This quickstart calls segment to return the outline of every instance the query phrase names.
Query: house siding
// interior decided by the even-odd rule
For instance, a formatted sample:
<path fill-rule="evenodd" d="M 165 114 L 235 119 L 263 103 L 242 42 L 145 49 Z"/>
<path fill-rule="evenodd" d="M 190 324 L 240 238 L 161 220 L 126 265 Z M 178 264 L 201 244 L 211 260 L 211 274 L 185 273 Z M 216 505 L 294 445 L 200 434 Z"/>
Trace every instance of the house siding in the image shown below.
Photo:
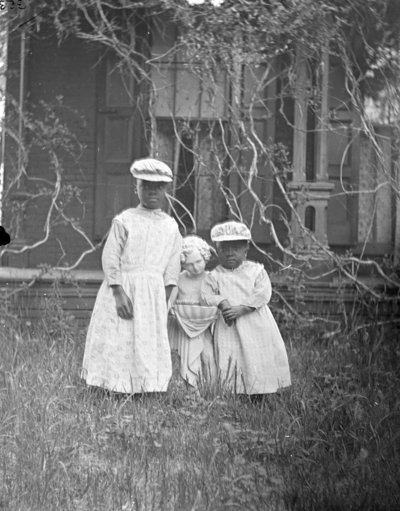
<path fill-rule="evenodd" d="M 77 187 L 81 190 L 80 201 L 73 199 L 65 211 L 68 215 L 80 220 L 82 228 L 92 241 L 94 236 L 94 189 L 96 162 L 96 114 L 97 64 L 99 55 L 96 47 L 85 44 L 75 38 L 71 37 L 59 45 L 55 32 L 41 28 L 40 37 L 29 39 L 26 61 L 26 88 L 29 100 L 29 113 L 34 113 L 36 119 L 44 113 L 40 102 L 56 104 L 56 96 L 62 96 L 62 107 L 54 106 L 54 112 L 75 136 L 83 147 L 81 153 L 77 145 L 76 151 L 79 156 L 76 160 L 66 153 L 58 152 L 63 170 L 63 183 Z M 36 267 L 41 264 L 58 265 L 71 265 L 77 260 L 81 253 L 89 248 L 88 242 L 68 225 L 55 225 L 51 238 L 45 243 L 30 251 L 25 266 Z M 44 227 L 51 198 L 45 197 L 30 202 L 26 209 L 24 227 L 28 244 L 44 238 Z M 42 178 L 54 182 L 55 176 L 48 153 L 35 146 L 31 151 L 29 157 L 28 175 Z M 8 81 L 8 92 L 18 98 L 18 40 L 10 40 L 9 73 L 14 73 L 14 78 Z M 84 259 L 80 265 L 82 269 L 100 269 L 100 250 Z M 9 254 L 9 266 L 18 266 L 18 256 Z M 38 186 L 32 182 L 27 182 L 27 192 L 37 192 Z M 11 171 L 6 162 L 5 174 Z"/>
<path fill-rule="evenodd" d="M 54 30 L 42 26 L 38 37 L 29 39 L 27 48 L 25 88 L 31 114 L 40 109 L 41 102 L 52 103 L 61 95 L 64 107 L 55 106 L 55 113 L 75 135 L 84 148 L 76 161 L 68 154 L 60 155 L 64 182 L 81 190 L 80 200 L 73 199 L 66 209 L 68 215 L 80 220 L 82 229 L 93 243 L 95 235 L 95 196 L 97 140 L 97 106 L 100 52 L 96 46 L 71 37 L 59 44 Z M 361 220 L 357 227 L 359 247 L 353 247 L 356 254 L 361 252 L 367 256 L 371 253 L 379 256 L 393 252 L 394 231 L 400 225 L 398 207 L 388 188 L 380 190 L 378 215 L 374 219 L 372 197 L 366 193 L 357 204 Z M 58 224 L 53 229 L 50 239 L 33 250 L 25 252 L 24 257 L 12 254 L 2 260 L 3 265 L 35 268 L 40 265 L 61 266 L 72 266 L 83 253 L 90 248 L 88 242 L 68 225 Z M 223 220 L 227 213 L 222 197 L 212 185 L 212 178 L 204 171 L 198 197 L 198 218 L 199 234 L 208 237 L 210 222 Z M 283 105 L 278 102 L 275 115 L 275 142 L 283 145 L 288 149 L 289 160 L 293 160 L 293 140 L 294 100 L 285 96 Z M 34 243 L 43 238 L 50 197 L 45 197 L 28 203 L 25 215 L 24 232 L 28 244 Z M 272 218 L 279 241 L 283 244 L 287 237 L 287 228 L 281 216 L 290 221 L 291 211 L 276 182 L 274 181 Z M 9 40 L 7 89 L 17 100 L 19 92 L 19 38 L 18 33 Z M 30 151 L 28 175 L 42 178 L 54 182 L 55 176 L 48 154 L 37 146 Z M 361 136 L 360 186 L 367 188 L 378 183 L 373 172 L 372 150 L 365 137 Z M 8 138 L 6 142 L 5 179 L 9 179 L 16 164 L 17 146 Z M 100 270 L 101 248 L 83 259 L 78 268 L 84 270 Z M 274 258 L 282 257 L 274 242 L 265 243 L 260 239 L 261 248 L 272 253 Z M 250 256 L 262 261 L 268 267 L 268 260 L 255 251 Z M 37 193 L 37 185 L 31 182 L 27 184 L 27 192 Z M 10 213 L 4 210 L 4 223 L 7 228 L 10 220 Z M 371 244 L 365 243 L 373 223 Z M 277 95 L 283 92 L 278 81 Z M 387 165 L 389 169 L 391 155 L 387 154 Z M 235 183 L 231 175 L 231 186 Z M 348 250 L 346 245 L 340 250 Z M 162 136 L 159 141 L 162 147 Z"/>

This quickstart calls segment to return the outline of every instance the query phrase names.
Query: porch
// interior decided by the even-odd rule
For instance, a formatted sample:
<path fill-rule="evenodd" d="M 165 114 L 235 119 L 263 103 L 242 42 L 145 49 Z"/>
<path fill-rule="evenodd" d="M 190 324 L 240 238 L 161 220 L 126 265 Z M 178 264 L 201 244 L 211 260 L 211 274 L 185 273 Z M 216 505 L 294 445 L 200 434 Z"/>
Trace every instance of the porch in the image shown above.
<path fill-rule="evenodd" d="M 45 299 L 53 300 L 58 297 L 62 302 L 62 307 L 67 316 L 73 316 L 79 326 L 85 328 L 88 324 L 98 290 L 103 279 L 103 271 L 75 270 L 68 273 L 54 270 L 48 272 L 36 269 L 3 267 L 0 271 L 0 294 L 3 298 L 10 296 L 8 308 L 0 308 L 1 316 L 10 313 L 17 315 L 21 320 L 34 322 L 42 316 L 45 307 Z M 302 315 L 308 314 L 312 317 L 319 317 L 342 323 L 345 317 L 344 312 L 350 315 L 356 310 L 363 314 L 360 289 L 350 282 L 336 277 L 329 281 L 320 280 L 307 282 L 302 288 L 291 285 L 285 276 L 272 275 L 273 296 L 270 305 L 275 313 L 284 307 Z M 373 303 L 379 316 L 384 322 L 399 315 L 400 301 L 398 290 L 388 288 L 380 279 L 364 277 L 362 283 L 372 288 L 378 293 L 384 293 L 393 299 L 386 303 L 382 301 Z"/>

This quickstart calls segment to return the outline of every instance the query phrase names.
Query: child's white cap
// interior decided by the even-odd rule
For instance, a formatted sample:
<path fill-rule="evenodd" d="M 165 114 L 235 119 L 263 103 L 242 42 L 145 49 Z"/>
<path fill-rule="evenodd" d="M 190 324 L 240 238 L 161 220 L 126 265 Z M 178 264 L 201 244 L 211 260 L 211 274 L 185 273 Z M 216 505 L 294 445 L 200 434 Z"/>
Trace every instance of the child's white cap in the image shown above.
<path fill-rule="evenodd" d="M 131 166 L 130 170 L 133 176 L 138 179 L 142 179 L 148 181 L 152 181 L 173 182 L 173 175 L 171 169 L 164 163 L 158 160 L 150 158 L 142 158 L 144 159 L 135 160 Z"/>
<path fill-rule="evenodd" d="M 218 224 L 213 227 L 210 234 L 213 242 L 217 242 L 239 240 L 251 240 L 251 235 L 250 231 L 246 225 L 240 222 L 232 221 L 222 223 Z"/>

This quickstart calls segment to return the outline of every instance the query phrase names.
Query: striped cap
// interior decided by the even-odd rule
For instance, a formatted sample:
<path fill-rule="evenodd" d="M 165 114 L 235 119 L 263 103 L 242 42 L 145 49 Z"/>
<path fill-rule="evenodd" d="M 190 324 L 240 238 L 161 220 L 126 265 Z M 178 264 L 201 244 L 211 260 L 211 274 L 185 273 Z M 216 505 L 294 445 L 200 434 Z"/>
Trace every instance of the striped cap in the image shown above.
<path fill-rule="evenodd" d="M 173 178 L 172 172 L 168 165 L 158 160 L 150 158 L 142 158 L 144 159 L 135 160 L 131 166 L 130 170 L 134 178 L 152 181 L 172 182 Z"/>

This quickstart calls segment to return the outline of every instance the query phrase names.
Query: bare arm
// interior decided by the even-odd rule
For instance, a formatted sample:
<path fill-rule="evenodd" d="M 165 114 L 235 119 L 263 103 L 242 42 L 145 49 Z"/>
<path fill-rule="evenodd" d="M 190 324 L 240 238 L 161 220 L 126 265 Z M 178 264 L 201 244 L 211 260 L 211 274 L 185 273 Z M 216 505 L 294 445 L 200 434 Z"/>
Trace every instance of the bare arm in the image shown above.
<path fill-rule="evenodd" d="M 172 285 L 169 285 L 165 286 L 165 288 L 166 298 L 167 304 L 169 300 L 172 292 L 176 287 L 177 286 Z"/>

